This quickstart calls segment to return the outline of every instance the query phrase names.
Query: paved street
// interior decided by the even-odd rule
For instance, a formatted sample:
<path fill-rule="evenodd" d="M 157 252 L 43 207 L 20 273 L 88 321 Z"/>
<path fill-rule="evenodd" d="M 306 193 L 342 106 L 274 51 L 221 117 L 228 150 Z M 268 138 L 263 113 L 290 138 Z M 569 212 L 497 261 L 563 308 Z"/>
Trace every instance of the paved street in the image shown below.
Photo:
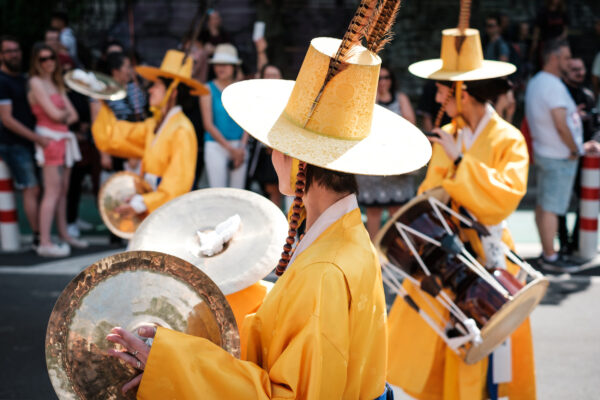
<path fill-rule="evenodd" d="M 0 255 L 0 338 L 0 400 L 25 399 L 55 399 L 46 371 L 44 353 L 44 341 L 47 320 L 57 297 L 66 285 L 82 268 L 119 249 L 111 249 L 98 238 L 91 254 L 81 254 L 65 260 L 42 263 L 33 253 L 26 255 Z M 596 268 L 600 263 L 592 262 L 586 270 L 573 275 L 551 276 L 550 289 L 541 306 L 536 309 L 531 318 L 534 336 L 538 395 L 538 399 L 598 399 L 596 387 L 600 373 L 600 343 L 597 338 L 600 327 L 597 308 L 600 303 L 600 268 Z M 522 256 L 531 258 L 537 256 L 540 250 L 531 212 L 519 211 L 508 221 L 518 244 L 518 251 Z M 406 395 L 399 394 L 399 399 L 408 399 Z"/>

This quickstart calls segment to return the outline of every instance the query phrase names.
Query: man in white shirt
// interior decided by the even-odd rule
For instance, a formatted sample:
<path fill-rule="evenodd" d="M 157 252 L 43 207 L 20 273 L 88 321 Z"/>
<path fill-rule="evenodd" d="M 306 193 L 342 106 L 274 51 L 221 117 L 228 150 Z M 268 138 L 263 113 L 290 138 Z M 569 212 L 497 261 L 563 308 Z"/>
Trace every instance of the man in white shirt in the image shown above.
<path fill-rule="evenodd" d="M 577 107 L 561 78 L 567 73 L 571 54 L 567 41 L 550 41 L 544 48 L 544 68 L 532 78 L 527 87 L 525 101 L 525 110 L 533 141 L 537 187 L 536 223 L 542 244 L 543 252 L 539 263 L 547 269 L 566 271 L 569 267 L 569 263 L 560 258 L 553 245 L 553 240 L 556 235 L 559 215 L 564 215 L 567 211 L 576 173 L 578 160 L 583 148 L 583 129 Z"/>

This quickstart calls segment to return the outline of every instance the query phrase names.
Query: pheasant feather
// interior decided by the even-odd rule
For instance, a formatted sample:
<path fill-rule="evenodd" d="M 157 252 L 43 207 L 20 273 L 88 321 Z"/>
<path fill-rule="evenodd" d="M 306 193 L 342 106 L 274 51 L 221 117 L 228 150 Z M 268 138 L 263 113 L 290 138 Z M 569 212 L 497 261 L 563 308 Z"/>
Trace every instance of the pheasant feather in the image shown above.
<path fill-rule="evenodd" d="M 366 32 L 377 5 L 378 0 L 361 0 L 360 4 L 351 21 L 343 37 L 340 45 L 334 57 L 330 59 L 328 70 L 323 83 L 308 114 L 304 127 L 308 124 L 318 104 L 326 86 L 337 74 L 343 70 L 347 60 L 351 57 L 353 48 L 361 43 L 362 38 L 365 37 Z"/>
<path fill-rule="evenodd" d="M 366 48 L 373 52 L 377 53 L 382 50 L 385 45 L 391 41 L 393 33 L 392 28 L 399 10 L 401 2 L 400 0 L 384 0 L 380 5 L 376 13 L 376 19 L 370 28 L 366 38 L 367 43 Z"/>

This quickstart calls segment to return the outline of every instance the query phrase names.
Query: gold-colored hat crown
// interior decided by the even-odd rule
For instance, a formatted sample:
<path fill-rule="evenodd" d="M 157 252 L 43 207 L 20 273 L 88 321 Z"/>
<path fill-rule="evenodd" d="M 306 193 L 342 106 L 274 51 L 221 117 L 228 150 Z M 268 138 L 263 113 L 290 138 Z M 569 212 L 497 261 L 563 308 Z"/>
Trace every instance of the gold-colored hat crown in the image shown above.
<path fill-rule="evenodd" d="M 192 73 L 193 61 L 191 57 L 188 57 L 184 63 L 182 63 L 185 57 L 185 53 L 181 51 L 177 50 L 168 50 L 165 55 L 161 64 L 160 70 L 166 72 L 170 74 L 176 75 L 187 78 L 192 78 Z"/>
<path fill-rule="evenodd" d="M 478 69 L 483 65 L 483 54 L 479 31 L 475 29 L 467 29 L 462 32 L 457 28 L 452 29 L 447 29 L 442 31 L 442 44 L 441 49 L 442 71 L 453 72 L 466 72 Z"/>
<path fill-rule="evenodd" d="M 293 90 L 284 112 L 285 116 L 295 124 L 315 133 L 340 139 L 359 140 L 365 138 L 370 133 L 377 88 L 381 60 L 378 56 L 361 46 L 356 46 L 343 71 L 335 76 L 329 83 L 312 115 L 310 114 L 313 103 L 321 88 L 329 67 L 330 61 L 335 55 L 341 41 L 333 38 L 317 38 L 312 40 L 295 83 Z"/>

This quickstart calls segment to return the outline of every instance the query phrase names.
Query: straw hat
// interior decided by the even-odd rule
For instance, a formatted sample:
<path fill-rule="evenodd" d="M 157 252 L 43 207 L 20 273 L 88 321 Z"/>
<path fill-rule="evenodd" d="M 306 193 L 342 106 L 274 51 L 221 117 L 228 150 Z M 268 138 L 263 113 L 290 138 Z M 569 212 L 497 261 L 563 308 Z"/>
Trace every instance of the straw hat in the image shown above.
<path fill-rule="evenodd" d="M 516 67 L 512 63 L 484 60 L 479 30 L 473 29 L 466 29 L 462 32 L 457 28 L 447 29 L 442 32 L 441 58 L 422 61 L 409 65 L 409 70 L 412 74 L 425 79 L 451 81 L 469 81 L 495 78 L 510 75 L 516 71 Z"/>
<path fill-rule="evenodd" d="M 312 40 L 296 81 L 276 80 L 248 80 L 229 85 L 222 94 L 223 104 L 230 116 L 251 135 L 266 145 L 307 163 L 331 170 L 366 175 L 392 175 L 410 172 L 424 165 L 431 158 L 431 146 L 425 136 L 413 125 L 395 113 L 375 104 L 381 58 L 360 45 L 355 48 L 343 71 L 337 74 L 327 85 L 311 117 L 307 122 L 307 117 L 325 79 L 331 58 L 335 56 L 341 40 L 329 38 L 318 38 Z"/>
<path fill-rule="evenodd" d="M 148 66 L 140 66 L 136 67 L 136 72 L 144 78 L 150 81 L 155 81 L 160 77 L 171 79 L 177 79 L 182 83 L 190 87 L 192 95 L 204 95 L 209 93 L 209 89 L 202 83 L 192 78 L 193 59 L 189 57 L 183 62 L 186 53 L 176 50 L 168 50 L 164 57 L 160 68 Z"/>
<path fill-rule="evenodd" d="M 239 65 L 242 61 L 238 57 L 238 53 L 236 48 L 231 44 L 225 43 L 227 44 L 220 44 L 216 46 L 213 56 L 209 61 L 210 64 L 228 64 Z"/>

